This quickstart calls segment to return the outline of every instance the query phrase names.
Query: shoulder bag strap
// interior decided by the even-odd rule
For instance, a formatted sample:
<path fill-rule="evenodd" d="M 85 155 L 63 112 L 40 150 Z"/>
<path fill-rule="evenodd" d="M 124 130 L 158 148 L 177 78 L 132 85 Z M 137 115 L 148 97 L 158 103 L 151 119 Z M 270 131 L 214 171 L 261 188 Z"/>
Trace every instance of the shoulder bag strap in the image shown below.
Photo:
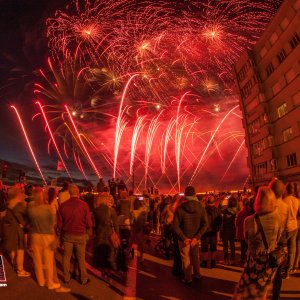
<path fill-rule="evenodd" d="M 256 214 L 254 218 L 257 224 L 258 228 L 258 233 L 259 231 L 262 237 L 263 243 L 266 250 L 268 251 L 269 249 L 266 237 L 264 232 L 263 227 L 260 220 L 259 215 Z"/>

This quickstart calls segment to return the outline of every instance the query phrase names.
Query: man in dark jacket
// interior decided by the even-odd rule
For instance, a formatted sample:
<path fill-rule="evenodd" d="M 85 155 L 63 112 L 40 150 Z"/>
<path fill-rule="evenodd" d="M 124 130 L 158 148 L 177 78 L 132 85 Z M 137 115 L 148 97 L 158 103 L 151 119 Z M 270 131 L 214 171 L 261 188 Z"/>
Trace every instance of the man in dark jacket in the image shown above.
<path fill-rule="evenodd" d="M 207 215 L 205 209 L 197 199 L 194 187 L 188 186 L 185 190 L 185 202 L 178 207 L 175 213 L 174 220 L 174 230 L 179 240 L 179 246 L 181 255 L 184 274 L 184 282 L 188 283 L 192 282 L 192 274 L 197 279 L 201 279 L 200 270 L 199 247 L 199 242 L 208 225 Z"/>

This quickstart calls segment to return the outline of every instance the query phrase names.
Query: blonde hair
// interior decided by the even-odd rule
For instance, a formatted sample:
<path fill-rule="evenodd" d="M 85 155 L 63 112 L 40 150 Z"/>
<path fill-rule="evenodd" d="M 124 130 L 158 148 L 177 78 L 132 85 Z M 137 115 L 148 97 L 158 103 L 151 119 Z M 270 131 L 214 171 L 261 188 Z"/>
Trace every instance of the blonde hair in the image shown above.
<path fill-rule="evenodd" d="M 41 205 L 46 204 L 44 194 L 44 192 L 42 188 L 37 188 L 32 191 L 32 200 L 33 200 L 35 205 Z"/>
<path fill-rule="evenodd" d="M 272 189 L 266 186 L 263 186 L 259 188 L 255 201 L 254 205 L 254 209 L 257 214 L 263 214 L 273 212 L 276 208 L 276 198 L 275 194 Z"/>

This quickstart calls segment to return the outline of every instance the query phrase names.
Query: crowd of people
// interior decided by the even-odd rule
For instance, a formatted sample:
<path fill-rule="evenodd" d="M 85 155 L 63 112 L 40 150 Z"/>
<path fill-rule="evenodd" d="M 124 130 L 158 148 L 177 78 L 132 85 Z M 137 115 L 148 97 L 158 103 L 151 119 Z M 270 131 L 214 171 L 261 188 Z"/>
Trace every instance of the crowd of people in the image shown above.
<path fill-rule="evenodd" d="M 109 278 L 114 272 L 127 272 L 127 262 L 133 254 L 133 245 L 137 245 L 138 257 L 138 264 L 143 265 L 145 247 L 150 247 L 151 234 L 162 235 L 159 243 L 153 247 L 166 259 L 173 259 L 173 274 L 180 277 L 184 284 L 189 285 L 192 281 L 201 279 L 200 268 L 217 268 L 217 248 L 220 241 L 223 249 L 223 264 L 244 266 L 243 272 L 234 293 L 233 299 L 265 299 L 268 292 L 272 292 L 272 300 L 279 299 L 282 281 L 298 269 L 300 256 L 300 183 L 284 183 L 275 177 L 269 184 L 252 191 L 197 194 L 193 186 L 187 186 L 183 194 L 161 195 L 155 187 L 145 191 L 140 195 L 135 195 L 132 190 L 128 190 L 124 181 L 111 179 L 107 183 L 101 178 L 97 185 L 95 191 L 91 188 L 81 194 L 77 185 L 65 183 L 59 191 L 54 187 L 13 186 L 6 190 L 0 183 L 0 204 L 1 228 L 0 235 L 3 248 L 9 256 L 18 277 L 30 277 L 30 273 L 24 269 L 24 257 L 27 252 L 33 261 L 35 274 L 38 284 L 59 292 L 69 292 L 67 285 L 71 279 L 71 263 L 74 270 L 78 269 L 78 280 L 83 286 L 89 282 L 85 259 L 86 246 L 89 240 L 93 247 L 93 264 L 102 271 L 103 276 Z M 64 286 L 58 281 L 55 254 L 58 250 L 64 254 L 62 259 Z M 236 247 L 237 241 L 240 245 L 240 260 L 237 262 Z"/>

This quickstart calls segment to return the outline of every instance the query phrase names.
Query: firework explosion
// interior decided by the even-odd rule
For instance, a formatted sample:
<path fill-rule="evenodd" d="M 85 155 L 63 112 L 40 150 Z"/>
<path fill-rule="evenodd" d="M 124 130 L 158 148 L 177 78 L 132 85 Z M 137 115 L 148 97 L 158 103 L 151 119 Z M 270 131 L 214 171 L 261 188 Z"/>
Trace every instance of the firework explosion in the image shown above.
<path fill-rule="evenodd" d="M 139 191 L 147 186 L 163 186 L 170 192 L 175 192 L 188 183 L 203 187 L 202 181 L 209 181 L 204 188 L 223 186 L 222 182 L 242 184 L 248 176 L 246 168 L 244 138 L 234 85 L 232 66 L 243 50 L 252 45 L 260 35 L 276 11 L 280 1 L 224 0 L 191 1 L 180 8 L 169 1 L 154 1 L 112 0 L 76 1 L 64 11 L 57 11 L 54 17 L 47 19 L 47 33 L 51 55 L 49 59 L 49 70 L 40 70 L 40 78 L 35 90 L 42 116 L 49 133 L 49 148 L 53 147 L 69 173 L 67 165 L 75 164 L 80 172 L 86 177 L 85 169 L 90 168 L 97 177 L 122 177 L 130 182 L 134 174 L 136 179 L 136 187 Z M 233 176 L 230 171 L 240 158 L 239 171 Z"/>

